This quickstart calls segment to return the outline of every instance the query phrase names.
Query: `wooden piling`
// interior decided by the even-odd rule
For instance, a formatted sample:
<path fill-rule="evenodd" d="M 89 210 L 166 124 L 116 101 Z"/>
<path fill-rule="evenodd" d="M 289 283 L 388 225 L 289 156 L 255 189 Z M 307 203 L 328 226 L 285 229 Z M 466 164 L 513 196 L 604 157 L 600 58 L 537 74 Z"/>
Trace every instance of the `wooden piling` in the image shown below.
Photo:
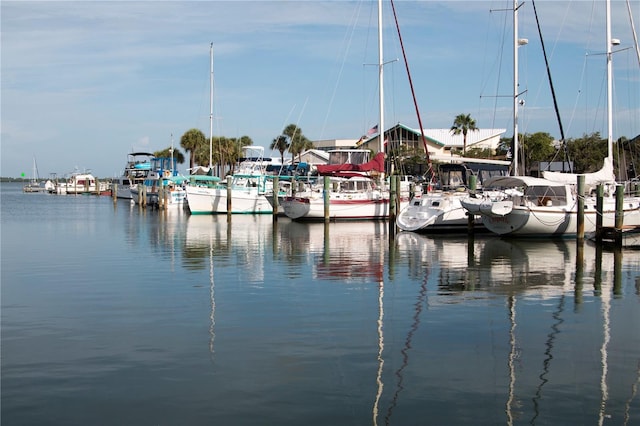
<path fill-rule="evenodd" d="M 389 229 L 389 233 L 392 237 L 395 233 L 396 211 L 396 199 L 398 195 L 396 191 L 396 184 L 398 180 L 397 175 L 391 175 L 390 179 L 388 215 L 389 223 L 388 222 Z"/>
<path fill-rule="evenodd" d="M 278 176 L 274 176 L 272 186 L 272 199 L 273 213 L 272 211 L 273 222 L 277 222 L 279 211 L 278 213 L 279 207 L 278 197 L 279 193 L 279 178 Z"/>
<path fill-rule="evenodd" d="M 323 190 L 324 212 L 324 221 L 329 223 L 330 217 L 330 186 L 331 184 L 329 176 L 323 176 Z"/>
<path fill-rule="evenodd" d="M 584 202 L 585 182 L 585 175 L 577 175 L 577 209 L 578 207 L 577 215 L 576 236 L 577 240 L 582 241 L 584 240 L 585 218 L 584 220 L 585 206 Z"/>
<path fill-rule="evenodd" d="M 595 233 L 596 241 L 598 244 L 602 243 L 603 221 L 603 216 L 604 194 L 604 188 L 603 184 L 598 184 L 596 188 L 597 193 L 596 198 L 596 229 Z"/>
<path fill-rule="evenodd" d="M 226 203 L 227 215 L 231 215 L 232 213 L 232 176 L 227 175 L 226 180 L 226 188 L 227 198 Z"/>

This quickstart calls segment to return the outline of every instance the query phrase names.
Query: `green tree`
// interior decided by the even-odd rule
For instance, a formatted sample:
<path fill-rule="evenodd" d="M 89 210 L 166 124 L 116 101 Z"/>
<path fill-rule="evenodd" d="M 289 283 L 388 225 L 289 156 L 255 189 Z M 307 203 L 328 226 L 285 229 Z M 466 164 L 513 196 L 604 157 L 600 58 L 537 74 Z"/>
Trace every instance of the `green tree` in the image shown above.
<path fill-rule="evenodd" d="M 281 156 L 281 164 L 285 163 L 284 162 L 284 152 L 288 150 L 290 146 L 289 137 L 285 135 L 281 135 L 273 139 L 269 147 L 272 150 L 276 149 L 280 152 Z"/>
<path fill-rule="evenodd" d="M 201 146 L 205 145 L 206 139 L 204 133 L 198 129 L 192 128 L 183 134 L 180 141 L 180 145 L 185 151 L 189 153 L 190 160 L 189 163 L 189 168 L 193 169 L 195 165 L 196 151 Z M 208 143 L 207 148 L 208 150 Z M 207 158 L 208 160 L 208 153 Z"/>
<path fill-rule="evenodd" d="M 185 161 L 185 157 L 179 149 L 173 148 L 173 156 L 178 164 L 183 164 Z M 170 158 L 171 156 L 171 147 L 168 147 L 163 150 L 154 152 L 153 155 L 156 157 Z"/>
<path fill-rule="evenodd" d="M 289 146 L 288 150 L 294 157 L 297 155 L 299 156 L 305 150 L 313 148 L 313 143 L 303 134 L 301 129 L 294 124 L 290 124 L 283 129 L 282 135 L 289 137 Z"/>
<path fill-rule="evenodd" d="M 601 138 L 598 131 L 589 135 L 585 135 L 581 138 L 567 140 L 567 150 L 571 159 L 574 163 L 574 169 L 576 173 L 584 173 L 595 172 L 601 168 L 604 160 L 607 156 L 607 140 Z"/>
<path fill-rule="evenodd" d="M 450 130 L 452 134 L 456 135 L 463 134 L 463 157 L 466 153 L 467 139 L 467 135 L 469 131 L 477 131 L 476 122 L 469 114 L 460 114 L 455 117 L 453 124 Z"/>
<path fill-rule="evenodd" d="M 550 134 L 543 132 L 538 132 L 533 134 L 526 134 L 521 138 L 524 152 L 525 170 L 530 170 L 532 163 L 538 161 L 551 161 L 556 153 L 556 149 L 553 144 L 554 139 Z"/>

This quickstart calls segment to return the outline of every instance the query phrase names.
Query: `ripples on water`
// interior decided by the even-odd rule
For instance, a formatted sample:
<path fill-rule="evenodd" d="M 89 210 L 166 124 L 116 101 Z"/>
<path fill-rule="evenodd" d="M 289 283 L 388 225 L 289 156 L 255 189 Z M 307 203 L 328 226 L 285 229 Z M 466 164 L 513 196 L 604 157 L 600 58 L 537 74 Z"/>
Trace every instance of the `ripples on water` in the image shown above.
<path fill-rule="evenodd" d="M 401 232 L 390 244 L 387 223 L 300 224 L 281 218 L 274 226 L 270 216 L 216 216 L 190 216 L 180 212 L 141 211 L 120 200 L 115 207 L 109 198 L 22 193 L 19 186 L 2 184 L 2 420 L 4 424 L 133 424 L 319 424 L 640 424 L 639 376 L 640 372 L 640 251 L 602 252 L 587 243 L 581 256 L 574 241 L 512 241 L 485 237 L 433 237 Z"/>

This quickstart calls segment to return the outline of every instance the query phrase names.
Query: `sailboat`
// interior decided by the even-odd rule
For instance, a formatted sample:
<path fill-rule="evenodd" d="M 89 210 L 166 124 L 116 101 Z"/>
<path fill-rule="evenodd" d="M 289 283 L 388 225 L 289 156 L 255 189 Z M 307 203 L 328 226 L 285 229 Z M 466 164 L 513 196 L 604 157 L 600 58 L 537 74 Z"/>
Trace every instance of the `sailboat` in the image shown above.
<path fill-rule="evenodd" d="M 534 236 L 538 237 L 553 236 L 569 236 L 576 235 L 578 230 L 578 201 L 581 196 L 584 200 L 584 233 L 595 232 L 599 214 L 604 227 L 611 227 L 615 225 L 616 203 L 615 189 L 618 185 L 613 174 L 612 97 L 612 45 L 610 17 L 610 0 L 606 0 L 607 86 L 608 138 L 608 156 L 605 158 L 603 168 L 597 173 L 585 175 L 585 186 L 589 188 L 599 184 L 606 188 L 601 214 L 597 208 L 598 200 L 593 196 L 584 197 L 577 193 L 577 174 L 564 174 L 545 172 L 541 178 L 526 176 L 514 176 L 493 178 L 485 182 L 485 186 L 495 191 L 506 189 L 503 194 L 492 199 L 470 198 L 463 200 L 463 207 L 471 214 L 481 214 L 484 226 L 490 231 L 500 235 Z M 640 226 L 640 196 L 625 196 L 623 200 L 623 222 L 625 226 Z"/>
<path fill-rule="evenodd" d="M 379 123 L 371 129 L 378 129 L 378 152 L 369 162 L 360 155 L 360 162 L 351 159 L 362 150 L 331 150 L 329 165 L 317 167 L 319 176 L 328 176 L 330 180 L 329 188 L 325 188 L 323 179 L 319 179 L 314 185 L 309 185 L 305 190 L 284 198 L 281 202 L 285 215 L 295 220 L 319 220 L 328 216 L 331 220 L 345 219 L 386 220 L 389 216 L 390 210 L 391 192 L 385 176 L 384 159 L 384 106 L 382 12 L 382 1 L 378 0 L 378 64 L 379 104 Z M 401 188 L 397 202 L 401 209 L 408 204 L 410 194 L 407 184 L 405 190 Z M 339 165 L 334 158 L 345 158 Z"/>
<path fill-rule="evenodd" d="M 205 170 L 205 174 L 192 173 L 189 178 L 190 182 L 186 189 L 187 204 L 191 214 L 218 214 L 222 213 L 241 214 L 268 214 L 273 213 L 273 208 L 266 196 L 272 193 L 273 183 L 266 171 L 269 162 L 264 156 L 264 148 L 260 146 L 246 146 L 242 148 L 243 156 L 236 170 L 231 177 L 231 183 L 222 182 L 220 178 L 212 175 L 213 98 L 213 42 L 210 46 L 210 134 L 209 143 L 210 155 L 208 168 L 200 168 Z"/>
<path fill-rule="evenodd" d="M 28 183 L 23 187 L 23 191 L 27 193 L 32 193 L 45 191 L 45 187 L 40 185 L 38 178 L 38 174 L 36 160 L 34 155 L 33 162 L 32 177 Z"/>

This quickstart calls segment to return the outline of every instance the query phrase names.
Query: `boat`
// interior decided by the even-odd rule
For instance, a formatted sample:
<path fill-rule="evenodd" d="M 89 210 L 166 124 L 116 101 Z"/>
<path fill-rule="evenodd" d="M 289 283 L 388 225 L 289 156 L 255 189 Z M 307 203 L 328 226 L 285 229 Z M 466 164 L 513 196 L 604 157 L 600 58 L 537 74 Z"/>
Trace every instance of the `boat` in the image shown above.
<path fill-rule="evenodd" d="M 100 181 L 88 171 L 71 173 L 67 179 L 56 183 L 55 186 L 55 193 L 62 195 L 78 195 L 82 194 L 105 195 L 110 194 L 110 188 L 108 182 Z"/>
<path fill-rule="evenodd" d="M 160 207 L 169 207 L 174 206 L 183 207 L 186 199 L 186 192 L 184 188 L 187 178 L 178 174 L 176 167 L 176 158 L 154 157 L 151 160 L 150 169 L 144 181 L 131 188 L 130 192 L 134 203 Z"/>
<path fill-rule="evenodd" d="M 578 174 L 569 173 L 564 174 L 545 172 L 542 178 L 522 176 L 499 177 L 490 179 L 485 183 L 494 193 L 502 191 L 502 195 L 491 199 L 469 198 L 462 201 L 463 207 L 471 214 L 481 214 L 484 226 L 490 231 L 500 235 L 542 237 L 564 237 L 575 236 L 578 232 L 578 222 L 579 198 L 584 199 L 584 233 L 594 233 L 600 214 L 603 227 L 613 227 L 616 223 L 616 188 L 620 186 L 615 180 L 613 172 L 613 153 L 611 85 L 612 76 L 611 61 L 610 4 L 607 0 L 607 43 L 608 153 L 599 172 L 583 175 L 585 179 L 585 187 L 590 192 L 585 196 L 579 195 L 577 189 Z M 640 226 L 640 197 L 624 195 L 622 202 L 623 225 L 633 227 Z M 601 214 L 597 210 L 598 199 L 591 191 L 597 185 L 602 185 L 604 192 Z"/>
<path fill-rule="evenodd" d="M 34 155 L 33 162 L 32 176 L 29 181 L 23 188 L 23 192 L 28 193 L 33 193 L 42 192 L 46 190 L 46 188 L 40 184 L 38 178 L 38 174 L 36 160 Z"/>
<path fill-rule="evenodd" d="M 272 177 L 266 170 L 268 162 L 264 157 L 264 146 L 244 146 L 243 155 L 234 173 L 229 176 L 230 182 L 223 181 L 220 178 L 208 175 L 189 175 L 189 184 L 186 188 L 188 209 L 193 214 L 273 214 L 272 204 L 268 198 L 273 192 L 273 184 Z"/>
<path fill-rule="evenodd" d="M 390 203 L 390 194 L 388 182 L 380 184 L 377 176 L 384 173 L 384 153 L 378 152 L 371 161 L 367 161 L 370 154 L 368 150 L 352 149 L 339 149 L 329 151 L 330 156 L 329 164 L 316 166 L 318 178 L 305 184 L 304 190 L 286 197 L 280 202 L 286 216 L 295 220 L 321 220 L 325 218 L 325 193 L 328 201 L 328 215 L 330 219 L 359 219 L 374 220 L 387 219 L 389 215 Z M 409 189 L 401 191 L 400 200 L 405 204 L 409 202 Z M 325 192 L 323 176 L 329 179 L 329 189 Z"/>
<path fill-rule="evenodd" d="M 144 152 L 132 152 L 127 155 L 127 160 L 122 174 L 114 179 L 114 183 L 116 186 L 116 197 L 122 199 L 132 199 L 131 189 L 144 182 L 151 170 L 151 159 L 155 157 L 152 153 Z"/>
<path fill-rule="evenodd" d="M 414 196 L 405 208 L 401 210 L 396 219 L 396 224 L 400 230 L 418 232 L 446 232 L 467 231 L 469 227 L 469 217 L 462 205 L 462 200 L 470 196 L 470 183 L 472 176 L 476 179 L 477 187 L 471 188 L 472 193 L 477 189 L 481 189 L 483 181 L 491 177 L 508 175 L 510 161 L 457 158 L 448 163 L 440 164 L 438 168 L 439 181 L 436 186 L 436 190 L 419 193 Z M 476 216 L 471 225 L 478 231 L 483 228 L 480 218 Z"/>
<path fill-rule="evenodd" d="M 329 165 L 316 165 L 318 176 L 327 177 L 330 183 L 329 188 L 325 188 L 325 179 L 318 179 L 316 183 L 307 185 L 306 190 L 287 197 L 281 203 L 285 215 L 295 220 L 319 220 L 328 218 L 332 220 L 387 220 L 390 214 L 391 199 L 390 180 L 385 178 L 384 115 L 384 85 L 383 70 L 384 66 L 382 28 L 382 2 L 378 0 L 378 67 L 379 121 L 367 134 L 372 137 L 377 133 L 378 143 L 378 151 L 369 162 L 367 150 L 347 149 L 330 151 Z M 401 210 L 409 201 L 410 194 L 409 185 L 405 185 L 396 196 L 397 209 Z"/>

